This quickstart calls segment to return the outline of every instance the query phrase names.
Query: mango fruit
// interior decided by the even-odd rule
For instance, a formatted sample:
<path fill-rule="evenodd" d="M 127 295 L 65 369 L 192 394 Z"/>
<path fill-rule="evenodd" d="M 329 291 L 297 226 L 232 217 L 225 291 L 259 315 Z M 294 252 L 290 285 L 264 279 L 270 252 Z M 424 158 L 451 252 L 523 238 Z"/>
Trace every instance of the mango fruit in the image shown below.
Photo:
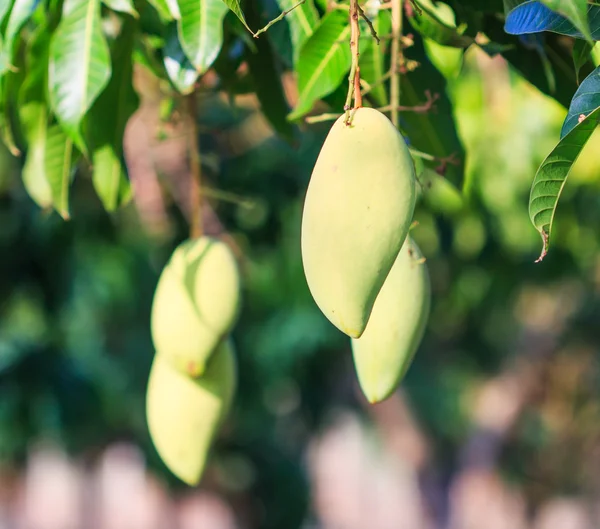
<path fill-rule="evenodd" d="M 385 115 L 373 108 L 358 108 L 353 114 L 351 124 L 347 126 L 342 115 L 333 125 L 322 147 L 309 182 L 302 215 L 301 240 L 302 260 L 306 279 L 313 298 L 324 315 L 340 330 L 352 338 L 359 338 L 365 329 L 376 298 L 405 240 L 413 216 L 416 198 L 414 164 L 404 138 Z"/>
<path fill-rule="evenodd" d="M 208 362 L 206 371 L 200 378 L 194 379 L 180 372 L 160 353 L 156 353 L 150 373 L 146 398 L 146 413 L 149 432 L 155 447 L 165 465 L 180 479 L 189 485 L 196 485 L 201 479 L 211 446 L 224 418 L 229 411 L 237 383 L 237 367 L 232 341 L 225 339 Z"/>
<path fill-rule="evenodd" d="M 394 392 L 407 370 L 422 339 L 430 312 L 431 294 L 429 274 L 421 252 L 416 243 L 408 236 L 376 300 L 366 329 L 360 338 L 351 340 L 354 364 L 362 391 L 370 403 L 382 402 Z"/>
<path fill-rule="evenodd" d="M 159 280 L 154 295 L 151 316 L 151 331 L 155 349 L 181 371 L 193 376 L 199 376 L 204 372 L 206 363 L 217 346 L 232 328 L 237 319 L 240 303 L 240 279 L 237 264 L 234 255 L 225 243 L 212 237 L 206 236 L 184 242 L 174 251 Z"/>

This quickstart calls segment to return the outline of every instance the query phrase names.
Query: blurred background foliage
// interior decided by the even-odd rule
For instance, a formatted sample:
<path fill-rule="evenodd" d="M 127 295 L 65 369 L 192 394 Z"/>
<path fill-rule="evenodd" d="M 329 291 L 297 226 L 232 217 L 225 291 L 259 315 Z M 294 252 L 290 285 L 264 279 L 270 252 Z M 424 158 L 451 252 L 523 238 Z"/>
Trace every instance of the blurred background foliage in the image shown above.
<path fill-rule="evenodd" d="M 559 208 L 553 250 L 542 264 L 534 264 L 542 244 L 526 212 L 534 172 L 556 143 L 567 110 L 522 79 L 501 57 L 490 58 L 474 46 L 467 51 L 460 76 L 449 75 L 447 93 L 466 154 L 465 193 L 471 208 L 455 209 L 428 202 L 425 188 L 415 216 L 419 223 L 412 232 L 427 258 L 433 286 L 432 312 L 425 338 L 400 389 L 433 448 L 429 469 L 442 489 L 458 467 L 477 422 L 473 397 L 485 382 L 522 362 L 543 360 L 532 392 L 497 454 L 502 473 L 525 491 L 533 505 L 554 494 L 583 493 L 596 485 L 600 426 L 599 300 L 600 135 L 596 134 L 575 167 Z M 65 222 L 55 213 L 43 214 L 22 188 L 20 161 L 2 149 L 0 177 L 0 456 L 5 467 L 22 466 L 31 443 L 48 438 L 65 447 L 74 456 L 89 459 L 114 440 L 129 440 L 142 447 L 151 469 L 177 491 L 183 487 L 166 470 L 151 445 L 145 422 L 145 389 L 153 353 L 149 328 L 150 301 L 161 270 L 175 246 L 187 236 L 187 223 L 172 189 L 164 195 L 169 229 L 150 231 L 133 203 L 112 214 L 106 214 L 88 179 L 78 177 L 72 190 L 73 220 Z M 257 528 L 298 528 L 307 517 L 310 491 L 303 460 L 311 438 L 328 424 L 339 410 L 351 410 L 372 425 L 372 417 L 357 389 L 348 341 L 327 322 L 312 300 L 305 281 L 300 257 L 299 230 L 303 195 L 329 123 L 304 126 L 293 146 L 273 135 L 253 103 L 241 96 L 236 111 L 215 94 L 204 94 L 199 103 L 200 138 L 206 185 L 242 197 L 233 201 L 207 197 L 211 206 L 243 256 L 244 308 L 233 335 L 239 358 L 240 385 L 233 412 L 218 440 L 204 484 L 222 491 L 244 507 Z"/>

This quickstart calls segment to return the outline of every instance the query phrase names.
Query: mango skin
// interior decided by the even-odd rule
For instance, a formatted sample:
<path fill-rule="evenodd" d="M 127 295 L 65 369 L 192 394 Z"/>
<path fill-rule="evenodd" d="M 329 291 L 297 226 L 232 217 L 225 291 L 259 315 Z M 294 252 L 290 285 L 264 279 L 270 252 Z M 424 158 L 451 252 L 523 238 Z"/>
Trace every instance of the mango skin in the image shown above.
<path fill-rule="evenodd" d="M 362 391 L 371 404 L 380 402 L 388 398 L 395 390 L 408 369 L 423 337 L 430 313 L 431 297 L 430 280 L 426 264 L 419 261 L 423 254 L 409 235 L 398 256 L 376 300 L 366 329 L 360 338 L 351 340 L 354 364 Z"/>
<path fill-rule="evenodd" d="M 229 412 L 237 384 L 237 367 L 233 345 L 228 338 L 216 351 L 207 366 L 206 372 L 198 379 L 192 379 L 179 371 L 160 353 L 156 354 L 150 373 L 146 397 L 146 412 L 148 427 L 152 441 L 162 460 L 172 473 L 190 486 L 196 485 L 201 479 L 212 444 L 224 419 Z"/>
<path fill-rule="evenodd" d="M 301 247 L 304 272 L 311 293 L 317 305 L 332 324 L 350 337 L 357 338 L 364 332 L 375 300 L 405 240 L 413 216 L 416 198 L 414 162 L 403 138 L 387 117 L 375 109 L 359 108 L 355 112 L 350 126 L 345 125 L 343 115 L 334 123 L 320 152 L 308 186 L 303 212 L 301 234 Z"/>
<path fill-rule="evenodd" d="M 177 369 L 192 376 L 200 376 L 204 372 L 206 363 L 217 346 L 233 327 L 238 317 L 240 304 L 240 277 L 235 257 L 227 245 L 218 239 L 205 237 L 184 242 L 174 251 L 157 284 L 152 305 L 151 320 L 151 332 L 155 349 L 168 358 Z"/>

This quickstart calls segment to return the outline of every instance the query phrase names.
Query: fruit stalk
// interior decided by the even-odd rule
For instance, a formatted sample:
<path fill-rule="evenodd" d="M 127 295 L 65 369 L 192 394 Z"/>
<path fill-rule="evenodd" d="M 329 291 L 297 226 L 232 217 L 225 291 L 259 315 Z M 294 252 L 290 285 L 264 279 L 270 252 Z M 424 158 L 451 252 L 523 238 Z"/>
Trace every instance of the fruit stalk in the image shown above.
<path fill-rule="evenodd" d="M 202 202 L 201 164 L 198 141 L 199 142 L 198 134 L 197 119 L 196 92 L 193 92 L 187 96 L 189 127 L 189 137 L 190 167 L 191 175 L 190 182 L 191 204 L 190 227 L 190 239 L 196 239 L 202 237 L 203 233 Z"/>
<path fill-rule="evenodd" d="M 345 121 L 348 126 L 349 123 L 349 115 L 351 108 L 352 100 L 354 97 L 354 109 L 362 107 L 362 99 L 360 83 L 359 50 L 359 40 L 360 36 L 358 0 L 350 0 L 350 6 L 349 13 L 351 30 L 350 45 L 352 58 L 350 74 L 348 78 L 349 82 L 349 88 L 344 109 L 346 113 L 346 117 Z"/>

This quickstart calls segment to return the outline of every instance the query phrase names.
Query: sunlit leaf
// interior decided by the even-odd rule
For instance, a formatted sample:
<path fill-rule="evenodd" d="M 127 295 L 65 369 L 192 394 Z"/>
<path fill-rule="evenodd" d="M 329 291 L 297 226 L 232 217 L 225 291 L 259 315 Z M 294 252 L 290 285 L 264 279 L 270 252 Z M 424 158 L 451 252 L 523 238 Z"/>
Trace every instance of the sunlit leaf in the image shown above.
<path fill-rule="evenodd" d="M 222 0 L 179 0 L 179 5 L 181 16 L 178 22 L 178 31 L 180 43 L 188 58 L 195 67 L 199 74 L 204 73 L 212 64 L 218 55 L 223 43 L 223 20 L 228 11 L 227 7 Z"/>
<path fill-rule="evenodd" d="M 473 43 L 473 39 L 463 35 L 467 26 L 456 27 L 454 12 L 451 7 L 444 3 L 438 1 L 435 5 L 431 0 L 415 0 L 420 10 L 413 9 L 411 14 L 408 18 L 410 23 L 422 36 L 427 38 L 442 45 L 463 48 L 467 47 Z"/>
<path fill-rule="evenodd" d="M 311 110 L 315 101 L 332 92 L 338 87 L 350 69 L 351 61 L 351 55 L 349 47 L 350 28 L 347 13 L 340 10 L 334 10 L 325 15 L 318 27 L 302 48 L 297 65 L 298 83 L 299 96 L 297 105 L 293 112 L 289 115 L 288 119 L 298 119 Z"/>
<path fill-rule="evenodd" d="M 573 23 L 576 28 L 580 31 L 587 41 L 592 41 L 592 37 L 588 20 L 588 4 L 587 0 L 541 0 L 541 2 L 554 11 L 560 13 Z"/>
<path fill-rule="evenodd" d="M 105 37 L 102 32 L 99 0 L 65 0 L 63 8 L 63 16 L 52 39 L 50 47 L 49 88 L 51 106 L 61 125 L 79 148 L 85 151 L 80 129 L 81 123 L 86 113 L 107 84 L 111 74 L 110 54 Z"/>
<path fill-rule="evenodd" d="M 560 196 L 572 167 L 600 121 L 600 105 L 584 119 L 571 128 L 569 132 L 563 136 L 559 143 L 544 161 L 538 170 L 532 185 L 529 202 L 529 212 L 531 221 L 542 237 L 543 243 L 542 253 L 537 261 L 542 260 L 548 252 L 550 235 L 555 214 Z"/>
<path fill-rule="evenodd" d="M 294 63 L 297 63 L 301 48 L 309 37 L 312 35 L 319 22 L 319 17 L 312 0 L 306 0 L 302 5 L 297 5 L 297 1 L 293 0 L 277 0 L 278 5 L 282 11 L 289 11 L 285 18 L 289 25 L 293 51 Z"/>
<path fill-rule="evenodd" d="M 137 18 L 139 15 L 135 8 L 133 0 L 101 0 L 106 6 L 115 11 L 129 14 Z"/>
<path fill-rule="evenodd" d="M 179 6 L 178 5 L 177 0 L 147 0 L 156 10 L 162 18 L 164 20 L 169 21 L 176 20 L 180 18 Z"/>
<path fill-rule="evenodd" d="M 58 213 L 65 219 L 70 218 L 69 199 L 69 190 L 72 178 L 74 164 L 77 156 L 73 141 L 65 132 L 61 126 L 57 124 L 53 124 L 47 129 L 45 149 L 45 169 L 52 193 L 54 206 Z"/>
<path fill-rule="evenodd" d="M 125 24 L 121 34 L 113 48 L 112 61 L 114 65 L 110 82 L 91 108 L 85 120 L 86 137 L 90 146 L 93 169 L 92 180 L 97 193 L 107 211 L 112 211 L 130 199 L 131 192 L 123 157 L 123 139 L 127 122 L 138 106 L 139 100 L 132 84 L 133 80 L 132 54 L 135 35 L 133 23 Z"/>
<path fill-rule="evenodd" d="M 254 33 L 250 28 L 247 23 L 244 15 L 241 9 L 240 2 L 239 0 L 222 0 L 227 6 L 237 17 L 248 30 L 250 33 Z M 179 0 L 180 2 L 188 0 Z"/>
<path fill-rule="evenodd" d="M 171 81 L 179 92 L 183 94 L 187 94 L 192 92 L 199 74 L 193 65 L 187 57 L 180 44 L 176 24 L 172 23 L 167 30 L 166 44 L 163 50 L 163 57 L 165 68 Z"/>
<path fill-rule="evenodd" d="M 3 74 L 13 66 L 12 64 L 15 44 L 15 41 L 22 27 L 29 20 L 35 9 L 41 0 L 15 0 L 9 16 L 4 36 L 3 45 L 0 55 L 0 75 Z"/>
<path fill-rule="evenodd" d="M 385 72 L 385 52 L 388 42 L 384 39 L 378 44 L 373 40 L 365 51 L 361 51 L 360 64 L 361 78 L 365 80 L 372 87 L 369 94 L 378 105 L 383 106 L 388 105 L 388 97 L 385 84 L 380 81 Z M 380 38 L 390 32 L 391 28 L 391 20 L 389 12 L 381 9 L 375 18 L 371 21 L 375 30 Z"/>

